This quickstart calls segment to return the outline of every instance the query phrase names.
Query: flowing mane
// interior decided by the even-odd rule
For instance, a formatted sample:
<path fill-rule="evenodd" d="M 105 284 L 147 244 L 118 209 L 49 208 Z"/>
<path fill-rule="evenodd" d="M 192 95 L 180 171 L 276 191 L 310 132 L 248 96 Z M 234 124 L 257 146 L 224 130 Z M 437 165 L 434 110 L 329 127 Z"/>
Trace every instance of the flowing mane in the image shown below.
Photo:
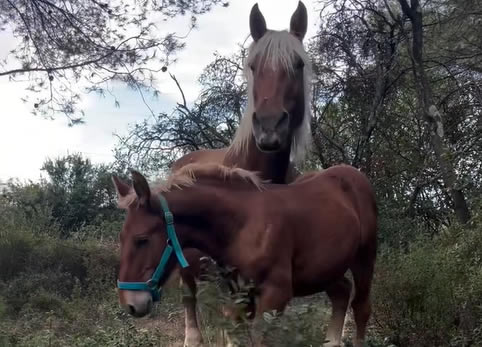
<path fill-rule="evenodd" d="M 310 59 L 304 49 L 301 41 L 287 31 L 282 31 L 268 30 L 258 41 L 251 44 L 248 50 L 248 55 L 244 62 L 244 74 L 247 81 L 248 91 L 248 104 L 229 150 L 237 154 L 245 153 L 248 142 L 252 132 L 252 116 L 254 108 L 253 87 L 253 74 L 249 66 L 258 55 L 263 55 L 262 64 L 269 64 L 274 70 L 279 69 L 283 69 L 289 73 L 292 73 L 294 64 L 297 58 L 301 58 L 304 64 L 303 75 L 305 102 L 305 107 L 303 119 L 301 126 L 295 132 L 292 144 L 291 153 L 291 160 L 295 162 L 299 162 L 303 160 L 311 142 L 311 130 L 310 126 L 311 118 L 311 81 L 312 75 Z"/>
<path fill-rule="evenodd" d="M 172 189 L 180 189 L 193 186 L 197 180 L 204 178 L 213 178 L 221 181 L 232 182 L 241 181 L 249 184 L 259 190 L 263 190 L 263 180 L 254 172 L 238 168 L 231 168 L 215 163 L 202 164 L 200 163 L 193 163 L 185 166 L 176 172 L 172 174 L 164 181 L 158 183 L 151 187 L 152 194 L 159 194 L 168 192 Z M 137 197 L 132 187 L 129 194 L 123 197 L 119 197 L 118 202 L 119 207 L 125 209 L 135 202 Z"/>
<path fill-rule="evenodd" d="M 152 188 L 155 193 L 159 193 L 166 192 L 174 188 L 188 187 L 194 185 L 198 179 L 207 178 L 213 178 L 222 181 L 241 181 L 249 183 L 258 189 L 262 189 L 263 182 L 257 173 L 239 168 L 232 168 L 220 164 L 214 163 L 200 164 L 202 163 L 193 163 L 185 166 L 168 178 L 166 182 L 160 184 Z"/>

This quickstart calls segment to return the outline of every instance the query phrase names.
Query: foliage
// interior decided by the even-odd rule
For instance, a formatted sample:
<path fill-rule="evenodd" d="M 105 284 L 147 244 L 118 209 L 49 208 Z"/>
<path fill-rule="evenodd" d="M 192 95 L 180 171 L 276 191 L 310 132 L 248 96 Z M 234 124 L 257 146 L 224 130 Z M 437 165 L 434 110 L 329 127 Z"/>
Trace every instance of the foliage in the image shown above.
<path fill-rule="evenodd" d="M 21 184 L 12 180 L 8 183 L 7 188 L 0 197 L 0 222 L 4 228 L 24 228 L 36 232 L 51 232 L 55 233 L 59 232 L 58 225 L 52 217 L 52 209 L 50 205 L 45 203 L 45 193 L 44 186 L 40 183 L 35 183 L 31 182 L 27 184 Z"/>
<path fill-rule="evenodd" d="M 466 3 L 456 0 L 428 1 L 423 14 L 424 26 L 424 70 L 433 95 L 433 103 L 440 112 L 444 136 L 434 142 L 432 134 L 433 127 L 424 117 L 420 107 L 418 81 L 415 77 L 410 53 L 412 29 L 408 20 L 403 14 L 399 1 L 382 2 L 374 0 L 352 1 L 331 0 L 323 5 L 318 33 L 305 43 L 313 63 L 312 115 L 313 150 L 304 168 L 328 167 L 341 162 L 357 166 L 367 173 L 376 188 L 379 204 L 408 219 L 413 218 L 430 225 L 432 232 L 445 223 L 451 211 L 456 210 L 460 200 L 470 207 L 473 201 L 482 191 L 482 162 L 479 155 L 482 144 L 482 117 L 480 60 L 473 58 L 480 55 L 480 33 L 474 29 L 481 19 L 480 3 L 472 1 Z M 180 85 L 180 102 L 172 113 L 159 114 L 155 121 L 147 120 L 134 126 L 128 136 L 120 138 L 116 151 L 116 158 L 121 167 L 133 166 L 153 172 L 164 170 L 180 156 L 194 150 L 226 146 L 231 140 L 245 105 L 246 87 L 242 74 L 242 59 L 246 54 L 243 47 L 233 56 L 216 56 L 213 62 L 206 67 L 199 80 L 202 92 L 192 106 L 184 99 Z M 455 50 L 445 42 L 460 42 L 461 50 Z M 451 177 L 446 168 L 454 167 Z M 466 14 L 469 21 L 459 21 Z"/>
<path fill-rule="evenodd" d="M 482 103 L 481 32 L 481 2 L 473 0 L 430 0 L 423 3 L 423 66 L 413 60 L 412 44 L 416 29 L 401 6 L 406 0 L 325 1 L 318 33 L 307 45 L 314 67 L 312 112 L 313 150 L 303 168 L 318 169 L 342 162 L 354 165 L 367 173 L 376 190 L 379 210 L 379 251 L 373 293 L 374 311 L 367 344 L 371 346 L 482 346 L 482 229 L 481 193 L 482 189 Z M 0 198 L 0 345 L 129 346 L 172 345 L 183 338 L 180 294 L 173 289 L 155 313 L 144 321 L 134 321 L 119 310 L 114 290 L 117 261 L 116 245 L 104 242 L 116 239 L 122 223 L 109 175 L 112 167 L 94 165 L 79 155 L 45 161 L 46 179 L 38 183 L 9 182 L 9 191 Z M 198 79 L 203 91 L 193 104 L 186 100 L 179 84 L 180 101 L 172 113 L 164 113 L 133 126 L 128 136 L 119 138 L 115 170 L 122 173 L 131 166 L 158 174 L 182 154 L 198 149 L 225 147 L 232 139 L 246 103 L 246 86 L 242 76 L 242 60 L 246 52 L 242 46 L 235 55 L 217 56 Z M 320 345 L 329 308 L 326 298 L 318 296 L 293 300 L 284 316 L 267 313 L 257 327 L 275 346 Z M 236 302 L 235 309 L 244 308 L 251 288 L 249 284 L 233 298 L 227 294 L 219 275 L 215 272 L 199 285 L 200 322 L 207 344 L 215 343 L 222 328 L 243 345 L 249 346 L 253 339 L 249 320 L 229 321 L 218 312 L 221 305 Z M 422 111 L 419 73 L 423 71 L 434 105 L 441 115 L 443 156 L 438 155 L 433 140 L 433 128 Z M 462 191 L 472 214 L 472 221 L 463 226 L 455 221 L 454 190 Z M 444 179 L 443 163 L 452 165 L 457 176 L 453 187 Z M 173 2 L 175 7 L 218 2 Z M 114 62 L 126 58 L 116 51 L 110 59 Z M 353 330 L 353 322 L 349 319 L 348 328 Z M 8 3 L 0 1 L 0 9 Z"/>
<path fill-rule="evenodd" d="M 22 219 L 25 223 L 32 222 L 35 228 L 41 231 L 48 230 L 52 233 L 55 229 L 64 237 L 83 228 L 84 232 L 88 230 L 87 225 L 94 225 L 103 223 L 107 225 L 116 220 L 120 220 L 120 212 L 116 206 L 116 194 L 111 179 L 111 175 L 109 167 L 105 165 L 94 165 L 87 159 L 78 154 L 72 154 L 67 156 L 55 159 L 48 159 L 44 162 L 42 170 L 47 173 L 47 178 L 37 183 L 32 182 L 25 184 L 17 182 L 10 182 L 8 191 L 4 196 L 5 207 L 10 206 L 9 211 L 17 211 L 8 220 L 12 221 L 18 218 Z"/>
<path fill-rule="evenodd" d="M 199 284 L 198 297 L 200 316 L 202 320 L 202 331 L 207 340 L 210 341 L 209 345 L 224 345 L 229 341 L 235 346 L 254 346 L 257 338 L 262 335 L 269 346 L 312 346 L 319 345 L 324 339 L 324 324 L 328 316 L 327 300 L 320 294 L 306 299 L 295 299 L 286 310 L 284 315 L 280 316 L 275 312 L 267 313 L 258 320 L 252 320 L 244 315 L 244 310 L 249 302 L 249 297 L 254 288 L 251 283 L 245 282 L 239 277 L 234 285 L 239 290 L 234 294 L 230 294 L 224 280 L 226 276 L 226 269 L 221 269 L 212 264 L 205 272 L 202 280 Z M 238 319 L 228 319 L 229 316 L 236 316 Z M 314 320 L 318 324 L 313 324 Z"/>
<path fill-rule="evenodd" d="M 7 76 L 14 81 L 26 74 L 30 83 L 28 90 L 32 96 L 38 95 L 33 101 L 28 96 L 23 100 L 32 104 L 34 113 L 51 116 L 58 112 L 65 114 L 73 124 L 80 122 L 78 107 L 81 89 L 76 86 L 81 84 L 89 91 L 93 91 L 103 94 L 110 91 L 110 82 L 122 82 L 140 92 L 148 90 L 158 92 L 155 86 L 155 73 L 163 71 L 173 59 L 173 55 L 184 46 L 183 37 L 159 28 L 158 23 L 177 16 L 190 15 L 189 31 L 196 27 L 196 17 L 209 11 L 212 7 L 221 3 L 228 7 L 227 1 L 216 0 L 164 1 L 152 0 L 139 2 L 134 0 L 118 0 L 110 2 L 86 0 L 71 2 L 60 1 L 24 0 L 20 1 L 0 0 L 0 30 L 8 29 L 12 31 L 16 40 L 14 48 L 1 64 L 0 76 Z"/>
<path fill-rule="evenodd" d="M 3 295 L 8 305 L 17 312 L 21 310 L 24 305 L 28 303 L 38 290 L 43 290 L 49 293 L 54 293 L 63 297 L 69 297 L 73 295 L 74 290 L 78 285 L 80 290 L 92 290 L 96 288 L 103 289 L 102 283 L 115 281 L 115 273 L 118 261 L 115 252 L 116 248 L 109 244 L 112 250 L 106 252 L 103 246 L 93 241 L 82 243 L 79 247 L 78 242 L 71 240 L 60 240 L 49 236 L 35 235 L 28 231 L 16 230 L 2 230 L 0 245 L 1 249 L 0 260 L 1 269 L 0 274 L 0 280 L 5 285 Z M 19 296 L 14 300 L 15 304 L 9 301 L 13 296 Z"/>
<path fill-rule="evenodd" d="M 115 157 L 118 164 L 123 168 L 132 166 L 147 172 L 158 172 L 166 169 L 166 166 L 185 153 L 204 148 L 218 148 L 228 146 L 242 117 L 242 110 L 246 102 L 246 85 L 242 75 L 242 60 L 246 54 L 245 49 L 241 47 L 241 51 L 231 56 L 215 55 L 215 60 L 206 67 L 199 80 L 203 88 L 198 98 L 193 105 L 189 104 L 185 97 L 181 86 L 173 74 L 171 77 L 178 87 L 181 96 L 181 100 L 171 114 L 161 113 L 153 120 L 147 119 L 131 128 L 127 136 L 119 137 L 119 144 L 116 149 Z"/>
<path fill-rule="evenodd" d="M 101 242 L 88 236 L 83 239 L 60 239 L 49 233 L 27 228 L 29 224 L 1 224 L 0 226 L 0 342 L 6 346 L 41 346 L 58 345 L 81 346 L 171 346 L 183 338 L 182 322 L 183 312 L 180 306 L 180 294 L 176 288 L 166 288 L 161 305 L 148 320 L 136 320 L 119 310 L 115 289 L 118 261 L 117 244 Z M 382 242 L 376 272 L 373 296 L 374 311 L 367 346 L 447 346 L 467 346 L 481 344 L 482 270 L 481 236 L 482 214 L 479 203 L 472 222 L 466 227 L 455 223 L 432 237 L 423 222 L 413 227 L 410 219 L 399 221 L 396 214 L 389 214 L 384 210 L 380 229 Z M 329 302 L 322 294 L 311 297 L 293 300 L 283 316 L 267 313 L 255 327 L 257 332 L 265 335 L 268 341 L 277 346 L 317 346 L 323 338 L 329 310 Z M 242 289 L 234 298 L 227 294 L 225 284 L 216 272 L 209 272 L 199 286 L 200 317 L 204 338 L 211 344 L 218 340 L 221 328 L 228 333 L 231 339 L 249 347 L 255 335 L 249 330 L 252 324 L 249 320 L 230 321 L 220 314 L 220 304 L 234 304 L 242 308 L 252 287 L 247 283 L 237 282 Z M 422 235 L 401 238 L 399 243 L 396 235 L 404 235 L 404 230 L 414 228 L 413 233 Z M 348 326 L 348 337 L 354 329 L 349 317 Z"/>
<path fill-rule="evenodd" d="M 478 213 L 472 222 L 470 228 L 464 228 L 457 224 L 451 226 L 434 239 L 423 236 L 409 245 L 408 251 L 385 248 L 378 260 L 373 297 L 375 322 L 380 333 L 387 337 L 397 346 L 474 346 L 482 343 L 482 258 L 482 215 L 479 207 Z"/>
<path fill-rule="evenodd" d="M 44 234 L 0 225 L 0 346 L 6 346 L 118 346 L 172 346 L 173 338 L 166 330 L 164 326 L 153 330 L 144 328 L 120 309 L 115 288 L 117 275 L 118 257 L 117 245 L 112 243 L 101 243 L 97 240 L 92 239 L 81 241 L 60 239 Z M 173 310 L 169 301 L 174 302 L 179 297 L 173 296 L 163 303 L 163 308 L 169 308 L 169 312 L 157 312 L 156 317 L 161 318 L 167 323 Z M 178 312 L 174 318 L 178 321 L 172 325 L 179 326 L 181 317 Z"/>

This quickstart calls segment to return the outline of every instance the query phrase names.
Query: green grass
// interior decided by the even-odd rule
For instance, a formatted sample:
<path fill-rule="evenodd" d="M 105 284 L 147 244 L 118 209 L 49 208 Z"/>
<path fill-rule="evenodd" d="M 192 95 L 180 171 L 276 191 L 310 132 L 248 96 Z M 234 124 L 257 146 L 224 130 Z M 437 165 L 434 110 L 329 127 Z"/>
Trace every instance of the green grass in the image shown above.
<path fill-rule="evenodd" d="M 118 256 L 117 244 L 88 239 L 83 241 L 63 240 L 40 233 L 0 226 L 0 346 L 49 346 L 100 346 L 107 347 L 142 346 L 182 346 L 183 338 L 184 318 L 179 288 L 166 288 L 163 300 L 149 317 L 135 320 L 120 309 L 115 285 L 117 276 Z M 382 248 L 378 259 L 373 290 L 374 311 L 366 346 L 481 346 L 482 340 L 482 217 L 478 213 L 470 227 L 453 226 L 445 230 L 437 237 L 430 239 L 426 237 L 410 243 L 406 249 Z M 330 307 L 325 294 L 293 300 L 283 317 L 266 315 L 266 320 L 258 328 L 273 346 L 320 346 L 324 339 L 324 332 L 329 315 Z M 243 346 L 250 346 L 252 339 L 249 322 L 237 324 L 226 320 L 219 312 L 220 305 L 228 299 L 218 278 L 214 275 L 208 281 L 200 284 L 199 299 L 199 313 L 202 332 L 207 346 L 214 346 L 219 340 L 220 331 L 224 329 Z M 353 328 L 351 314 L 346 327 L 350 337 Z M 346 346 L 352 346 L 347 339 Z"/>

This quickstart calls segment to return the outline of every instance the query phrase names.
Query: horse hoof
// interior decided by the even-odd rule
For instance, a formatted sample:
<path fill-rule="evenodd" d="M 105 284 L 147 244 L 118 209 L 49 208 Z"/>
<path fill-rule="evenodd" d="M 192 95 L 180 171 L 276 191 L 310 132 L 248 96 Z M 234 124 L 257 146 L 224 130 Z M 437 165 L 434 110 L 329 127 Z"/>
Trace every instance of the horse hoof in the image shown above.
<path fill-rule="evenodd" d="M 340 343 L 330 342 L 326 342 L 328 343 L 324 343 L 323 346 L 324 347 L 342 347 Z"/>
<path fill-rule="evenodd" d="M 183 347 L 203 347 L 203 345 L 202 340 L 198 341 L 195 341 L 186 339 L 184 342 L 184 343 Z"/>
<path fill-rule="evenodd" d="M 203 347 L 203 343 L 201 333 L 197 330 L 192 330 L 188 329 L 186 333 L 186 335 L 183 347 Z"/>

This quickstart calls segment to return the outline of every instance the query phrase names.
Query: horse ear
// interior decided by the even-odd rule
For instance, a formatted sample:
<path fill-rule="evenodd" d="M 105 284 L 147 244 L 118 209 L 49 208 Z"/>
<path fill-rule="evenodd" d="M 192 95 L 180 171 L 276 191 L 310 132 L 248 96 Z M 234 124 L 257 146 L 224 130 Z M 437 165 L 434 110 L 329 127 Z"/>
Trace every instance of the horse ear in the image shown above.
<path fill-rule="evenodd" d="M 121 198 L 127 196 L 130 190 L 130 186 L 118 177 L 114 175 L 113 174 L 112 179 L 113 183 L 115 187 L 118 199 L 119 198 Z"/>
<path fill-rule="evenodd" d="M 264 17 L 260 11 L 257 2 L 252 8 L 250 14 L 249 23 L 250 21 L 250 29 L 251 35 L 253 39 L 255 42 L 257 41 L 266 33 L 267 29 L 266 22 L 264 18 Z"/>
<path fill-rule="evenodd" d="M 290 21 L 290 32 L 295 36 L 301 41 L 302 41 L 307 31 L 307 10 L 303 2 L 299 1 L 297 8 L 293 14 Z"/>
<path fill-rule="evenodd" d="M 149 185 L 146 179 L 143 175 L 138 172 L 132 169 L 131 173 L 133 182 L 133 186 L 139 202 L 139 206 L 146 206 L 148 205 L 150 201 L 151 193 Z"/>

